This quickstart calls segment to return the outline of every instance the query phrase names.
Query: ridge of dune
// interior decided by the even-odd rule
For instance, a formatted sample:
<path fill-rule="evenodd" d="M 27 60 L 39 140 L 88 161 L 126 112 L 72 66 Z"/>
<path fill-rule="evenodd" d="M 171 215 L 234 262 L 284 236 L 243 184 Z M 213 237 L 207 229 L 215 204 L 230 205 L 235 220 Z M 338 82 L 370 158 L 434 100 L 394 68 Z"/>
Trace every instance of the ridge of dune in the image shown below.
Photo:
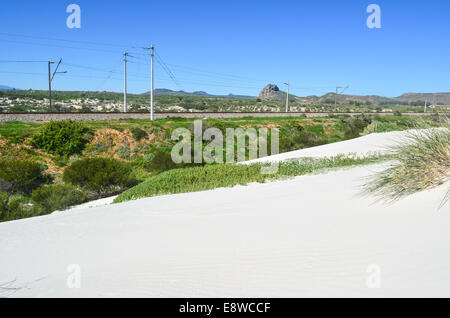
<path fill-rule="evenodd" d="M 356 138 L 338 142 L 287 152 L 247 161 L 245 162 L 246 164 L 260 162 L 274 162 L 304 157 L 328 157 L 343 154 L 370 155 L 369 154 L 386 152 L 387 148 L 394 145 L 401 140 L 404 139 L 411 130 L 407 131 L 397 131 L 381 133 L 374 133 Z"/>

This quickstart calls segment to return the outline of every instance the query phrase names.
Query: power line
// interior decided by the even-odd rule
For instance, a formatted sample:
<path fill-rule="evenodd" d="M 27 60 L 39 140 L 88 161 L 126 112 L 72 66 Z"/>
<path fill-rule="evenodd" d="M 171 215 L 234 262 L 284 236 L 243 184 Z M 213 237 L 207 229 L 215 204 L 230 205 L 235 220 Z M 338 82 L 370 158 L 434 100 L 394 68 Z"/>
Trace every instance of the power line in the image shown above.
<path fill-rule="evenodd" d="M 39 36 L 35 36 L 20 34 L 16 34 L 10 33 L 0 32 L 0 35 L 10 36 L 15 37 L 19 37 L 44 40 L 57 41 L 73 43 L 77 43 L 93 45 L 102 46 L 118 47 L 127 48 L 143 48 L 139 46 L 128 45 L 122 44 L 118 44 L 99 42 L 84 41 L 63 39 L 59 38 L 45 37 Z"/>
<path fill-rule="evenodd" d="M 215 87 L 220 87 L 235 88 L 246 89 L 259 88 L 255 86 L 242 86 L 222 84 L 213 82 L 207 82 L 209 83 L 192 81 L 186 82 L 186 79 L 185 83 L 199 85 Z M 97 76 L 75 75 L 67 75 L 63 74 L 62 77 L 76 78 L 103 79 L 106 77 Z M 40 75 L 38 76 L 47 75 L 44 73 L 38 73 L 20 72 L 0 71 L 0 73 L 14 74 L 35 75 Z M 133 81 L 143 82 L 147 82 L 150 77 L 146 77 L 148 80 L 138 79 L 134 78 Z M 169 78 L 161 78 L 160 76 L 159 81 L 165 81 L 170 82 L 173 80 Z M 123 81 L 123 78 L 116 78 L 110 77 L 111 80 Z"/>
<path fill-rule="evenodd" d="M 183 82 L 190 84 L 196 84 L 208 86 L 220 87 L 239 88 L 252 89 L 256 89 L 260 88 L 259 86 L 239 85 L 233 85 L 233 83 L 227 82 L 217 82 L 219 81 L 211 82 L 212 81 L 205 82 L 193 81 L 189 79 L 182 78 Z M 81 76 L 77 76 L 79 77 L 88 78 L 109 79 L 113 79 L 115 78 L 111 78 L 111 73 L 121 75 L 122 73 L 118 71 L 104 69 L 96 67 L 82 65 L 63 62 L 62 65 L 78 68 L 108 73 L 109 75 L 105 77 Z M 171 71 L 165 68 L 163 63 L 159 55 L 159 62 L 158 62 L 165 72 L 169 75 L 169 79 L 179 85 L 176 85 L 181 89 L 179 82 L 175 77 Z M 300 90 L 312 90 L 323 91 L 331 87 L 301 87 L 293 86 L 292 88 Z M 32 63 L 38 63 L 43 62 L 47 63 L 47 61 L 0 61 L 0 63 L 17 63 L 21 62 Z M 128 73 L 130 77 L 143 78 L 149 78 L 151 77 L 140 74 L 132 73 Z M 146 65 L 150 64 L 141 63 L 133 61 L 126 61 L 133 64 Z M 15 74 L 31 74 L 29 73 L 19 72 L 15 72 Z M 206 75 L 209 77 L 214 78 L 221 78 L 219 77 Z M 76 76 L 68 76 L 71 77 L 78 77 Z M 116 80 L 122 80 L 120 79 L 115 79 Z M 36 75 L 40 74 L 34 73 Z"/>
<path fill-rule="evenodd" d="M 117 71 L 104 69 L 95 67 L 79 65 L 80 64 L 63 63 L 62 64 L 67 66 L 70 67 L 85 69 L 101 72 L 108 73 L 112 73 L 121 75 L 124 73 Z M 128 75 L 130 75 L 141 78 L 149 78 L 149 76 L 145 76 L 142 74 L 131 73 L 127 72 Z M 131 61 L 127 60 L 127 63 L 134 63 Z"/>
<path fill-rule="evenodd" d="M 228 77 L 238 78 L 245 79 L 253 79 L 251 78 L 235 75 L 227 74 L 215 72 L 207 71 L 196 68 L 189 67 L 175 64 L 168 64 L 176 68 L 181 68 L 188 69 L 199 72 L 203 73 L 212 74 Z"/>
<path fill-rule="evenodd" d="M 44 73 L 40 73 L 24 72 L 18 72 L 4 71 L 0 71 L 0 73 L 11 74 L 19 74 L 34 75 L 45 75 Z"/>
<path fill-rule="evenodd" d="M 97 87 L 97 90 L 100 90 L 106 83 L 109 79 L 111 79 L 113 74 L 118 67 L 119 65 L 119 63 L 118 62 L 116 66 L 116 61 L 112 67 L 111 65 L 110 72 L 109 70 L 108 74 L 103 80 Z M 120 60 L 121 63 L 122 59 L 122 57 Z"/>
<path fill-rule="evenodd" d="M 155 53 L 157 62 L 161 65 L 163 69 L 174 82 L 179 88 L 179 89 L 183 90 L 182 87 L 176 78 L 173 73 L 160 56 L 156 51 Z"/>
<path fill-rule="evenodd" d="M 182 89 L 181 84 L 175 76 L 173 72 L 169 67 L 170 65 L 176 68 L 191 70 L 191 72 L 183 71 L 182 72 L 195 75 L 199 75 L 212 78 L 231 79 L 231 78 L 244 80 L 248 85 L 248 80 L 251 79 L 253 83 L 272 82 L 271 80 L 258 79 L 247 77 L 203 70 L 196 68 L 173 64 L 169 64 L 164 62 L 160 55 L 156 52 L 157 61 L 164 71 L 179 88 Z M 71 40 L 56 38 L 37 36 L 33 36 L 21 34 L 15 34 L 0 32 L 0 35 L 37 39 L 43 40 L 58 41 L 74 43 L 78 43 L 101 46 L 116 47 L 121 47 L 140 48 L 142 47 L 131 45 L 96 42 Z M 80 47 L 69 46 L 54 44 L 49 44 L 35 43 L 15 41 L 3 40 L 5 42 L 17 43 L 22 44 L 44 46 L 52 46 L 56 47 L 81 50 L 96 51 L 118 54 L 118 51 L 102 50 L 103 49 Z M 326 89 L 331 89 L 331 85 L 330 87 L 293 87 L 291 88 L 302 90 L 312 90 L 323 91 Z M 30 63 L 47 62 L 45 61 L 2 61 L 2 63 L 16 63 L 23 62 Z M 136 52 L 130 53 L 132 54 L 144 56 L 149 56 L 149 54 Z M 95 70 L 99 70 L 101 69 L 84 66 L 76 66 L 79 67 Z M 227 83 L 226 87 L 240 87 L 230 85 Z M 147 63 L 143 63 L 133 62 L 137 64 L 148 65 Z M 100 70 L 109 73 L 109 70 Z M 137 57 L 136 57 L 137 60 L 143 60 Z M 220 85 L 221 83 L 216 83 Z"/>
<path fill-rule="evenodd" d="M 14 60 L 16 61 L 8 60 L 10 61 L 5 60 L 1 60 L 0 63 L 46 63 L 49 61 L 22 61 Z"/>
<path fill-rule="evenodd" d="M 71 49 L 81 50 L 99 52 L 110 53 L 115 54 L 119 54 L 119 51 L 114 51 L 101 49 L 93 48 L 79 47 L 69 46 L 57 44 L 53 44 L 29 42 L 20 41 L 4 40 L 3 39 L 0 41 L 4 42 L 20 44 L 31 45 L 41 46 L 50 47 L 64 48 Z M 146 54 L 141 53 L 133 52 L 133 54 L 144 55 Z"/>
<path fill-rule="evenodd" d="M 227 83 L 221 82 L 209 82 L 205 83 L 191 80 L 192 79 L 181 79 L 185 82 L 191 84 L 197 84 L 207 86 L 241 88 L 262 88 L 259 86 L 252 86 L 248 85 L 250 82 L 255 84 L 265 82 L 272 82 L 274 81 L 253 78 L 236 75 L 207 71 L 196 68 L 174 64 L 169 64 L 164 61 L 160 55 L 156 52 L 156 60 L 172 82 L 174 82 L 178 88 L 182 90 L 182 87 L 178 78 L 174 74 L 169 65 L 179 69 L 184 73 L 232 81 Z M 0 35 L 6 36 L 26 38 L 50 41 L 57 41 L 99 46 L 115 47 L 142 48 L 138 46 L 132 45 L 119 44 L 96 42 L 71 40 L 56 38 L 0 32 Z M 118 54 L 118 51 L 114 51 L 95 48 L 82 47 L 53 44 L 35 43 L 6 40 L 1 40 L 4 42 L 43 46 L 49 46 L 80 50 L 104 52 Z M 97 77 L 105 80 L 112 79 L 111 74 L 120 74 L 112 70 L 107 70 L 88 66 L 64 63 L 66 66 L 75 67 L 108 73 L 109 75 L 105 77 Z M 299 87 L 295 86 L 294 89 L 303 90 L 312 90 L 323 91 L 326 89 L 331 89 L 331 87 Z M 0 63 L 42 63 L 48 61 L 11 61 L 0 61 Z M 131 54 L 143 56 L 151 56 L 147 53 L 131 52 Z M 143 78 L 150 78 L 147 76 L 131 74 L 131 76 Z M 131 61 L 128 61 L 137 64 L 148 65 L 150 64 Z M 143 58 L 135 57 L 138 60 L 143 61 Z M 85 78 L 96 78 L 91 76 L 89 77 L 85 76 Z M 240 81 L 244 85 L 239 85 Z M 23 71 L 22 74 L 28 74 Z"/>

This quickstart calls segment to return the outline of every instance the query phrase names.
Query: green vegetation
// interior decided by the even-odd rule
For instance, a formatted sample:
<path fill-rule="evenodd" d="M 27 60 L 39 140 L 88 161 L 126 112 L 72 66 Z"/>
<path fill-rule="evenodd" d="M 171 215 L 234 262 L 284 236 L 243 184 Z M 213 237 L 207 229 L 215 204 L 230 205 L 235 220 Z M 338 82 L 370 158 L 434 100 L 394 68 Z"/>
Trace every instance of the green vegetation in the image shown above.
<path fill-rule="evenodd" d="M 450 128 L 447 121 L 447 128 L 423 130 L 409 133 L 406 141 L 402 141 L 391 149 L 392 155 L 395 159 L 390 167 L 370 177 L 364 187 L 365 194 L 374 194 L 379 200 L 389 202 L 397 200 L 414 193 L 439 186 L 449 180 L 450 176 Z M 450 187 L 442 203 L 442 206 L 449 201 L 450 197 Z"/>
<path fill-rule="evenodd" d="M 40 185 L 49 181 L 49 177 L 43 175 L 45 167 L 35 162 L 23 160 L 0 160 L 0 191 L 11 194 L 29 194 Z"/>
<path fill-rule="evenodd" d="M 196 167 L 167 171 L 124 192 L 117 197 L 114 202 L 116 203 L 159 195 L 181 193 L 208 190 L 223 187 L 231 187 L 237 185 L 245 185 L 252 182 L 257 182 L 262 183 L 267 181 L 296 176 L 337 168 L 368 164 L 388 159 L 386 157 L 380 156 L 372 156 L 364 158 L 341 156 L 317 159 L 309 158 L 305 158 L 281 162 L 277 173 L 273 174 L 264 174 L 261 172 L 262 164 L 241 165 L 229 164 L 211 165 L 203 167 Z"/>
<path fill-rule="evenodd" d="M 102 158 L 87 158 L 75 162 L 65 169 L 63 176 L 64 182 L 79 186 L 93 193 L 98 197 L 102 197 L 119 193 L 136 184 L 136 179 L 132 174 L 132 170 L 129 164 L 114 159 Z"/>
<path fill-rule="evenodd" d="M 151 159 L 146 166 L 149 170 L 156 171 L 154 172 L 159 173 L 173 169 L 174 169 L 178 166 L 172 161 L 170 154 L 162 150 L 157 150 L 153 155 Z"/>
<path fill-rule="evenodd" d="M 35 211 L 39 211 L 39 215 L 50 213 L 57 210 L 63 210 L 73 205 L 79 204 L 87 201 L 88 197 L 86 193 L 76 187 L 69 184 L 53 184 L 51 185 L 45 185 L 33 191 L 31 195 L 31 199 L 34 204 Z"/>
<path fill-rule="evenodd" d="M 62 121 L 52 121 L 44 125 L 39 133 L 32 138 L 32 144 L 37 147 L 42 149 L 49 153 L 61 156 L 69 156 L 73 154 L 77 154 L 81 152 L 89 140 L 88 133 L 91 131 L 81 123 L 76 121 L 68 120 Z"/>
<path fill-rule="evenodd" d="M 368 125 L 372 123 L 371 119 L 365 116 L 361 116 L 361 117 L 352 118 L 346 121 L 349 127 L 349 131 L 348 129 L 345 134 L 345 139 L 352 139 L 360 136 L 361 134 Z"/>
<path fill-rule="evenodd" d="M 147 135 L 146 131 L 138 127 L 131 127 L 130 130 L 135 141 L 139 141 L 144 138 L 148 136 Z"/>
<path fill-rule="evenodd" d="M 28 198 L 23 196 L 17 195 L 9 196 L 8 194 L 0 192 L 0 222 L 11 221 L 16 219 L 25 218 L 37 215 L 32 208 L 28 203 Z"/>

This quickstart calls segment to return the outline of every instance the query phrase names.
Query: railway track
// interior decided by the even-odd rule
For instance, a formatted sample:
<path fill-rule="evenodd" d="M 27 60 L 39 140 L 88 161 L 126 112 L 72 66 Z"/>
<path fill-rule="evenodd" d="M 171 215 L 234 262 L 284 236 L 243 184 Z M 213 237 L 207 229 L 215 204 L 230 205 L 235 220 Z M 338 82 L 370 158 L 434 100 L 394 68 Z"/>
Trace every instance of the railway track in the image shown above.
<path fill-rule="evenodd" d="M 150 119 L 150 113 L 118 113 L 92 112 L 90 113 L 0 113 L 0 122 L 21 121 L 26 122 L 39 121 L 62 120 L 68 119 L 77 120 L 108 120 L 131 119 Z M 331 115 L 350 115 L 352 116 L 364 114 L 393 115 L 393 113 L 367 113 L 323 112 L 287 112 L 221 112 L 181 112 L 173 113 L 165 112 L 155 113 L 155 119 L 172 118 L 232 118 L 255 117 L 299 117 L 303 116 L 310 117 L 325 117 Z M 423 116 L 425 113 L 415 113 L 409 112 L 402 115 L 417 116 Z"/>

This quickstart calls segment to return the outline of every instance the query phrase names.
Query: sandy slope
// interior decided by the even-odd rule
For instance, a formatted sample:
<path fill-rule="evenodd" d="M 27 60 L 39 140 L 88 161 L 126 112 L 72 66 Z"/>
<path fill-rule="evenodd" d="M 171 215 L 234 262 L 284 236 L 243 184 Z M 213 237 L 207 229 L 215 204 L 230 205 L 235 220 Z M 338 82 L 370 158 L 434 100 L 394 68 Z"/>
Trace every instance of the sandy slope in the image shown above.
<path fill-rule="evenodd" d="M 300 150 L 293 151 L 249 161 L 245 163 L 264 162 L 273 162 L 302 157 L 324 157 L 335 156 L 339 154 L 349 154 L 366 155 L 376 153 L 384 153 L 390 146 L 394 145 L 400 141 L 404 140 L 409 131 L 396 131 L 398 132 L 376 133 L 353 139 Z"/>
<path fill-rule="evenodd" d="M 18 290 L 0 289 L 0 296 L 89 296 L 166 296 L 171 297 L 220 296 L 278 297 L 327 296 L 450 296 L 450 210 L 448 206 L 437 212 L 438 206 L 445 193 L 446 186 L 416 194 L 392 205 L 371 204 L 373 199 L 357 196 L 361 179 L 381 166 L 371 166 L 338 171 L 322 175 L 304 176 L 284 181 L 186 194 L 162 196 L 114 205 L 78 209 L 45 216 L 0 224 L 0 284 L 15 281 L 7 286 Z M 67 269 L 70 264 L 78 264 L 81 270 L 81 288 L 69 289 L 66 283 L 69 276 Z"/>

